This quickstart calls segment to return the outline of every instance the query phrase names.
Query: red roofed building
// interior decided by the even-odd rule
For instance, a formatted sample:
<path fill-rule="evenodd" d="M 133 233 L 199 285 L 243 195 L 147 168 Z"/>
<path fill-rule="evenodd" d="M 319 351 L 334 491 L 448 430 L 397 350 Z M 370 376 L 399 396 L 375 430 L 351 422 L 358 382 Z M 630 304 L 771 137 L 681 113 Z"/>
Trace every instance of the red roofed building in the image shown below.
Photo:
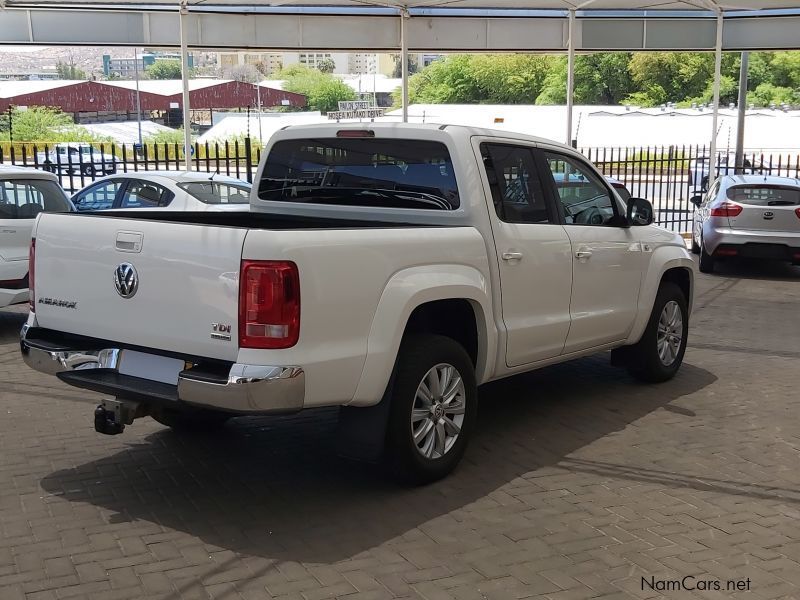
<path fill-rule="evenodd" d="M 136 118 L 136 81 L 52 81 L 0 81 L 0 111 L 6 111 L 11 106 L 44 106 L 53 107 L 74 115 L 76 122 L 101 121 Z M 190 107 L 192 111 L 212 111 L 216 109 L 258 108 L 259 102 L 262 108 L 280 106 L 305 107 L 306 97 L 299 94 L 261 86 L 260 97 L 257 85 L 232 80 L 196 79 L 189 82 L 190 94 Z M 182 104 L 182 82 L 178 80 L 141 80 L 138 85 L 142 112 L 159 112 L 172 124 L 181 118 L 180 111 Z"/>

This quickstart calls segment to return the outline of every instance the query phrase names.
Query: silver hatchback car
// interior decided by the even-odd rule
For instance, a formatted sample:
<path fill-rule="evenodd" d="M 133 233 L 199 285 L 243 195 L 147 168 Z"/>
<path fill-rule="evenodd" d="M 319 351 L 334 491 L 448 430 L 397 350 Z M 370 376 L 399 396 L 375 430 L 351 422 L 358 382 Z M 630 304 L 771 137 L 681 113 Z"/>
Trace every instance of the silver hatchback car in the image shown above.
<path fill-rule="evenodd" d="M 705 196 L 693 196 L 690 201 L 698 207 L 694 215 L 692 237 L 692 251 L 700 255 L 700 272 L 713 272 L 716 259 L 726 257 L 738 257 L 780 260 L 800 265 L 800 179 L 759 175 L 726 175 L 716 180 Z"/>

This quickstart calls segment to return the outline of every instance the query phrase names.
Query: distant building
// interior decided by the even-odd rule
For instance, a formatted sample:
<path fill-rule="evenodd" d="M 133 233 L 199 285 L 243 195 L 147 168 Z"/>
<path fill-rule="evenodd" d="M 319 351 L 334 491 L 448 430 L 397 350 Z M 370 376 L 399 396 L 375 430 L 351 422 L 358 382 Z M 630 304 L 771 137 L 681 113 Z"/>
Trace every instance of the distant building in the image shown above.
<path fill-rule="evenodd" d="M 58 108 L 64 112 L 72 114 L 76 122 L 87 123 L 136 120 L 137 107 L 135 82 L 118 80 L 104 82 L 88 81 L 9 81 L 0 86 L 0 113 L 12 106 L 45 106 Z M 225 109 L 242 109 L 256 106 L 260 103 L 262 107 L 288 106 L 299 108 L 306 106 L 306 98 L 302 95 L 284 91 L 266 86 L 258 87 L 252 84 L 229 80 L 194 79 L 189 81 L 190 97 L 190 106 L 193 111 L 211 111 Z M 182 84 L 180 80 L 144 80 L 139 83 L 139 100 L 144 118 L 154 120 L 172 126 L 180 126 L 182 118 Z"/>
<path fill-rule="evenodd" d="M 122 79 L 133 79 L 138 68 L 140 75 L 149 67 L 159 61 L 167 60 L 172 61 L 181 61 L 180 53 L 162 53 L 145 53 L 138 55 L 137 60 L 132 57 L 128 58 L 113 58 L 109 55 L 103 55 L 103 72 L 106 77 L 116 77 Z M 191 52 L 188 56 L 188 64 L 190 68 L 194 68 L 194 58 Z"/>
<path fill-rule="evenodd" d="M 243 51 L 236 52 L 221 52 L 217 53 L 217 64 L 222 70 L 224 75 L 225 70 L 237 66 L 250 65 L 256 67 L 266 76 L 270 76 L 280 71 L 283 67 L 283 55 L 278 53 Z"/>
<path fill-rule="evenodd" d="M 0 80 L 11 81 L 34 81 L 55 80 L 59 79 L 59 75 L 57 71 L 53 70 L 46 70 L 48 71 L 28 72 L 12 72 L 0 73 Z"/>

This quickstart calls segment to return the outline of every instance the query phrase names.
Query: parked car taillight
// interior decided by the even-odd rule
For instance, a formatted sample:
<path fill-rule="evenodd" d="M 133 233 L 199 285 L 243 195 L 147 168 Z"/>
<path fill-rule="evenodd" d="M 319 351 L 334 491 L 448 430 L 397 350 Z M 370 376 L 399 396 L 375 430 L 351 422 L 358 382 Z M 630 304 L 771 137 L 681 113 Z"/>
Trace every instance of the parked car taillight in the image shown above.
<path fill-rule="evenodd" d="M 36 239 L 32 237 L 29 252 L 28 282 L 29 292 L 29 304 L 31 312 L 35 312 L 35 286 L 34 282 L 35 278 L 35 249 Z"/>
<path fill-rule="evenodd" d="M 800 217 L 800 207 L 796 209 L 795 208 L 795 213 L 799 219 Z"/>
<path fill-rule="evenodd" d="M 710 212 L 710 216 L 715 217 L 736 217 L 743 211 L 743 207 L 732 202 L 726 201 L 713 208 Z"/>
<path fill-rule="evenodd" d="M 300 322 L 300 288 L 298 267 L 293 261 L 253 261 L 245 260 L 241 262 L 239 312 L 239 344 L 240 348 L 279 349 L 293 347 L 298 342 Z"/>

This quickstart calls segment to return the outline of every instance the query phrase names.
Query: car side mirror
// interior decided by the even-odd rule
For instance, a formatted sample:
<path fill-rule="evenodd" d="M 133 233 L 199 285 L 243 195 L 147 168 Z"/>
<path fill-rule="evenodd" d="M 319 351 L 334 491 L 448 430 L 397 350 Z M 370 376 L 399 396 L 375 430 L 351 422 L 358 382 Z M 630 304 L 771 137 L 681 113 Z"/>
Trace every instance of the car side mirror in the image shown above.
<path fill-rule="evenodd" d="M 654 210 L 652 204 L 646 199 L 630 197 L 627 202 L 627 219 L 630 224 L 636 226 L 645 226 L 654 223 Z"/>
<path fill-rule="evenodd" d="M 694 205 L 699 207 L 702 202 L 703 199 L 701 195 L 696 195 L 691 197 L 689 201 Z"/>

